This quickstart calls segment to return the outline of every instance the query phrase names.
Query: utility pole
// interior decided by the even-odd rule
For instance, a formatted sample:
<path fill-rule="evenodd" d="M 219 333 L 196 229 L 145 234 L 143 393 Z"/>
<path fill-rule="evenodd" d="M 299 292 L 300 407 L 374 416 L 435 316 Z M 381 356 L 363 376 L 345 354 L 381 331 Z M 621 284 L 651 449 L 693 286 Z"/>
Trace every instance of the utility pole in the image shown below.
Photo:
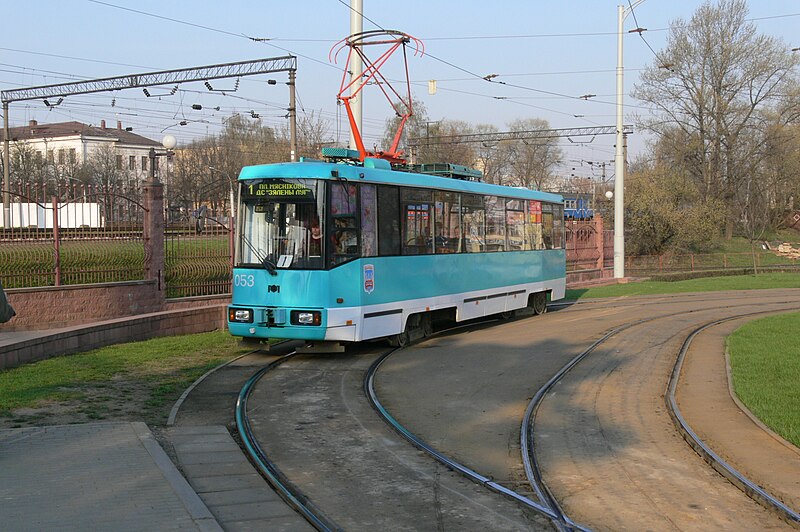
<path fill-rule="evenodd" d="M 295 88 L 296 84 L 296 70 L 289 70 L 289 104 L 290 134 L 290 161 L 294 163 L 297 159 L 297 133 L 296 104 L 295 98 L 296 96 Z"/>
<path fill-rule="evenodd" d="M 614 198 L 615 202 L 614 217 L 614 249 L 613 253 L 614 273 L 615 278 L 624 278 L 624 201 L 624 177 L 625 173 L 623 147 L 623 93 L 624 89 L 623 80 L 623 23 L 625 16 L 625 9 L 623 5 L 618 5 L 617 61 L 616 82 L 616 129 L 615 174 Z"/>
<path fill-rule="evenodd" d="M 623 100 L 624 88 L 623 79 L 624 75 L 623 58 L 623 25 L 625 17 L 645 0 L 636 0 L 626 9 L 624 5 L 618 5 L 617 52 L 616 91 L 616 130 L 615 173 L 614 199 L 615 203 L 614 236 L 614 278 L 625 278 L 624 265 L 625 252 L 624 231 L 624 182 L 626 171 L 626 145 L 627 141 L 625 132 L 623 128 Z M 632 31 L 642 32 L 644 28 L 638 28 Z"/>
<path fill-rule="evenodd" d="M 357 54 L 353 54 L 350 63 L 351 79 L 350 100 L 353 119 L 358 131 L 363 131 L 362 124 L 362 106 L 363 100 L 361 95 L 352 96 L 360 89 L 360 81 L 363 71 L 363 65 L 361 57 Z M 350 5 L 351 10 L 350 23 L 350 35 L 359 34 L 363 32 L 363 0 L 351 0 Z M 349 149 L 358 150 L 356 139 L 355 132 L 351 130 Z"/>

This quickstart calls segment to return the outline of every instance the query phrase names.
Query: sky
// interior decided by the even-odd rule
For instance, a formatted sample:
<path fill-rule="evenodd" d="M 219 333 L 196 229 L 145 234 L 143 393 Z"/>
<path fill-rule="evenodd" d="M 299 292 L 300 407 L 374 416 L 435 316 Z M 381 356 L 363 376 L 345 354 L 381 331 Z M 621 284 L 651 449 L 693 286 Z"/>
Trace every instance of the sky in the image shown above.
<path fill-rule="evenodd" d="M 342 76 L 344 54 L 336 64 L 328 60 L 332 47 L 350 32 L 350 0 L 241 1 L 173 0 L 40 0 L 36 2 L 14 2 L 14 9 L 4 9 L 4 28 L 0 38 L 0 90 L 282 56 L 290 53 L 298 57 L 297 86 L 298 114 L 326 120 L 331 140 L 346 144 L 350 134 L 345 111 L 335 102 Z M 363 30 L 398 29 L 423 41 L 425 54 L 409 55 L 409 74 L 415 99 L 425 106 L 430 121 L 447 119 L 492 125 L 505 132 L 509 123 L 520 118 L 543 118 L 554 128 L 615 125 L 617 0 L 496 0 L 492 2 L 429 0 L 363 0 Z M 59 106 L 49 108 L 41 101 L 13 102 L 8 116 L 12 128 L 34 119 L 42 123 L 73 120 L 96 125 L 103 119 L 111 128 L 119 121 L 139 134 L 158 140 L 169 132 L 182 144 L 219 131 L 224 119 L 237 112 L 248 118 L 255 112 L 263 125 L 287 127 L 288 91 L 285 72 L 232 80 L 215 80 L 212 93 L 200 83 L 183 84 L 170 96 L 170 87 L 150 89 L 150 99 L 139 89 L 65 98 Z M 693 0 L 644 0 L 625 18 L 624 55 L 625 79 L 625 124 L 634 124 L 634 113 L 647 113 L 629 95 L 642 69 L 656 61 L 653 53 L 665 47 L 670 23 L 680 19 L 688 21 L 702 2 Z M 800 46 L 800 3 L 795 0 L 749 0 L 749 15 L 761 33 L 782 39 L 790 49 Z M 560 172 L 600 178 L 597 162 L 613 162 L 615 135 L 559 139 L 564 155 Z M 364 96 L 363 136 L 368 147 L 381 140 L 387 119 L 394 113 L 373 85 Z M 635 130 L 628 143 L 631 158 L 644 150 L 648 136 Z M 387 78 L 402 78 L 397 55 L 387 65 Z M 428 80 L 437 80 L 435 95 L 428 92 Z M 648 28 L 641 35 L 627 31 L 637 27 Z M 493 83 L 482 78 L 496 73 Z"/>

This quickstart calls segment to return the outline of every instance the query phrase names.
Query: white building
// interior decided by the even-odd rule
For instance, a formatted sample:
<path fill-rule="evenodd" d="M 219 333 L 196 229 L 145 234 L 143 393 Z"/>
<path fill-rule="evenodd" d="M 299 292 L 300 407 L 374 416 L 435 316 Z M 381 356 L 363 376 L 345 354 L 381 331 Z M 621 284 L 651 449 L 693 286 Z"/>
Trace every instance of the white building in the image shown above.
<path fill-rule="evenodd" d="M 115 149 L 115 153 L 117 169 L 125 172 L 128 176 L 144 180 L 148 178 L 149 150 L 162 148 L 160 143 L 132 132 L 128 129 L 123 129 L 122 123 L 118 120 L 116 128 L 107 128 L 105 120 L 101 120 L 99 126 L 93 126 L 74 121 L 48 124 L 40 124 L 32 119 L 27 126 L 10 128 L 9 132 L 12 154 L 15 147 L 19 148 L 21 143 L 35 151 L 37 158 L 57 167 L 67 165 L 84 164 L 91 160 L 92 154 L 102 146 L 112 145 Z M 0 139 L 4 138 L 0 127 Z"/>

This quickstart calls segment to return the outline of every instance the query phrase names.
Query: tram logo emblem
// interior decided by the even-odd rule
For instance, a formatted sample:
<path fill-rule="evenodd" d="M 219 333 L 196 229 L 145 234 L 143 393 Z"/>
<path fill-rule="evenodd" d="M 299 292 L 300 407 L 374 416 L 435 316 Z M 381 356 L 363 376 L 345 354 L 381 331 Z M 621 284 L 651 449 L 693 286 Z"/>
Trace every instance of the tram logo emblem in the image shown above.
<path fill-rule="evenodd" d="M 374 267 L 372 264 L 367 264 L 363 266 L 364 291 L 370 295 L 374 290 L 374 284 L 375 280 L 374 278 L 375 274 Z"/>

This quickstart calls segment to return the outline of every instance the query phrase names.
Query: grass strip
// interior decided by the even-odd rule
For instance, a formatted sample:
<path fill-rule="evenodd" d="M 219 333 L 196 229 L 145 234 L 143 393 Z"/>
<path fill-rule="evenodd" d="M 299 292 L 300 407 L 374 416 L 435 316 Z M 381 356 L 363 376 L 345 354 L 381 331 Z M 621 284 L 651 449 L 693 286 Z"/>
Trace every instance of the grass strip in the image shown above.
<path fill-rule="evenodd" d="M 567 289 L 566 294 L 566 299 L 574 300 L 592 298 L 616 297 L 694 292 L 786 288 L 800 288 L 800 273 L 792 273 L 773 272 L 756 275 L 713 277 L 683 280 L 679 281 L 645 281 L 578 289 Z"/>
<path fill-rule="evenodd" d="M 224 330 L 209 333 L 161 338 L 106 347 L 84 353 L 54 358 L 0 372 L 0 416 L 5 417 L 3 425 L 22 426 L 32 423 L 44 424 L 80 422 L 93 419 L 124 418 L 142 419 L 151 424 L 163 424 L 172 402 L 196 379 L 211 368 L 249 350 L 239 346 L 236 340 Z"/>
<path fill-rule="evenodd" d="M 726 343 L 730 358 L 734 391 L 747 408 L 767 426 L 793 444 L 800 447 L 800 312 L 763 318 L 746 324 L 729 336 Z"/>

